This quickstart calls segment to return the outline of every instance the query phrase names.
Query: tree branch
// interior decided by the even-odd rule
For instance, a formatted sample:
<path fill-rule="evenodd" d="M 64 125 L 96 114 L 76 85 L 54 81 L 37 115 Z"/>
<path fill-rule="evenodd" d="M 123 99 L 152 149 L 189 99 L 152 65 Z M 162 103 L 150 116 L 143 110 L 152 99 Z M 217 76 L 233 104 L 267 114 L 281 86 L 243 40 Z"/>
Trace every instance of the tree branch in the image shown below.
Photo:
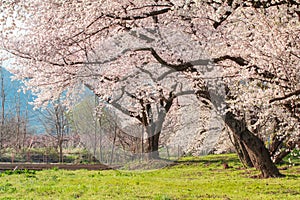
<path fill-rule="evenodd" d="M 169 63 L 162 58 L 153 48 L 149 47 L 150 48 L 142 48 L 134 50 L 135 51 L 147 51 L 151 52 L 152 56 L 161 64 L 173 69 L 177 71 L 184 71 L 189 70 L 193 72 L 197 70 L 192 67 L 195 65 L 208 65 L 210 61 L 211 60 L 205 59 L 201 59 L 189 62 L 187 62 L 179 64 L 173 64 Z"/>
<path fill-rule="evenodd" d="M 133 20 L 144 19 L 150 17 L 159 15 L 164 14 L 170 11 L 171 9 L 171 7 L 167 7 L 169 8 L 165 8 L 160 10 L 153 11 L 146 13 L 142 13 L 141 15 L 127 16 L 124 17 L 116 16 L 112 14 L 106 14 L 105 16 L 110 18 L 122 20 L 124 21 L 125 20 Z"/>
<path fill-rule="evenodd" d="M 285 96 L 274 98 L 269 101 L 269 103 L 274 103 L 272 102 L 284 100 L 290 97 L 300 95 L 300 89 L 299 89 L 295 91 L 285 95 Z"/>
<path fill-rule="evenodd" d="M 257 8 L 268 8 L 276 6 L 285 5 L 290 5 L 288 6 L 295 5 L 300 5 L 300 3 L 294 0 L 286 0 L 276 1 L 272 0 L 262 1 L 251 0 L 250 2 L 252 7 Z"/>
<path fill-rule="evenodd" d="M 278 77 L 273 73 L 266 70 L 262 69 L 258 66 L 257 65 L 253 65 L 249 66 L 248 67 L 249 62 L 247 60 L 239 56 L 235 56 L 225 55 L 226 56 L 217 57 L 219 58 L 214 58 L 212 59 L 214 63 L 216 63 L 221 62 L 226 60 L 230 60 L 234 62 L 240 66 L 248 66 L 247 68 L 248 69 L 254 69 L 257 74 L 265 78 L 271 79 L 276 77 L 284 81 L 288 81 L 287 79 L 283 79 L 279 77 Z"/>
<path fill-rule="evenodd" d="M 218 6 L 222 6 L 226 3 L 229 7 L 231 7 L 233 11 L 229 10 L 226 11 L 218 20 L 219 21 L 212 20 L 214 21 L 213 26 L 216 30 L 224 21 L 226 21 L 234 11 L 240 7 L 250 7 L 258 9 L 259 8 L 263 8 L 265 9 L 277 6 L 286 5 L 290 7 L 294 5 L 299 6 L 300 4 L 298 1 L 292 0 L 280 0 L 282 1 L 266 0 L 262 1 L 256 0 L 250 0 L 239 3 L 238 2 L 232 3 L 235 1 L 231 0 L 227 0 L 225 1 L 221 1 L 224 3 L 220 3 L 220 1 L 209 1 L 205 2 L 210 6 L 213 6 L 216 11 L 218 7 L 214 7 L 213 4 L 217 4 Z M 296 14 L 298 14 L 296 10 Z"/>

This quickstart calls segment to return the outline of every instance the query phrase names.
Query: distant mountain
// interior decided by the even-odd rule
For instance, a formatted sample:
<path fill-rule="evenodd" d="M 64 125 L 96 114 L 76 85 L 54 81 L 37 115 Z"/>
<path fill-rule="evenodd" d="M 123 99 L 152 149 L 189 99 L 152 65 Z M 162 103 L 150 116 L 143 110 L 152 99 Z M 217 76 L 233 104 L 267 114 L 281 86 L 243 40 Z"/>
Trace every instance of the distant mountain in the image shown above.
<path fill-rule="evenodd" d="M 28 102 L 32 102 L 34 98 L 33 94 L 29 91 L 25 94 L 23 93 L 23 89 L 22 89 L 24 85 L 19 81 L 15 80 L 12 80 L 13 74 L 8 71 L 4 68 L 2 68 L 4 67 L 0 68 L 1 72 L 0 73 L 0 77 L 3 76 L 3 84 L 5 96 L 5 116 L 7 117 L 11 117 L 16 116 L 17 111 L 19 105 L 21 117 L 22 116 L 27 116 L 29 127 L 28 127 L 32 132 L 37 133 L 42 133 L 43 131 L 43 127 L 39 119 L 40 114 L 40 110 L 34 110 L 32 105 Z M 3 99 L 1 95 L 2 87 L 2 86 L 0 81 L 0 103 L 2 103 Z"/>

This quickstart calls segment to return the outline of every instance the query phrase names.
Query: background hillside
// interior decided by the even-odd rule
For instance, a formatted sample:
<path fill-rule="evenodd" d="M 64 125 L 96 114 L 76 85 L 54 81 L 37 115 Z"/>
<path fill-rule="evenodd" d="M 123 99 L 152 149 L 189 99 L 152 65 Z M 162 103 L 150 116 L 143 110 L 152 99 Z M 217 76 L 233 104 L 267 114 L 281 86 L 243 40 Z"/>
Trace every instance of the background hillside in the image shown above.
<path fill-rule="evenodd" d="M 3 86 L 0 82 L 0 89 L 2 92 L 2 87 L 4 88 L 5 100 L 4 99 L 5 109 L 4 114 L 5 118 L 12 118 L 16 116 L 18 112 L 22 116 L 27 119 L 28 124 L 28 128 L 30 132 L 35 133 L 43 133 L 43 127 L 40 123 L 40 110 L 33 110 L 33 105 L 29 104 L 34 100 L 34 95 L 28 90 L 25 94 L 23 91 L 23 84 L 19 81 L 13 79 L 13 74 L 4 68 L 1 68 L 1 81 L 3 77 Z M 4 97 L 1 94 L 0 99 L 0 103 L 2 104 Z"/>

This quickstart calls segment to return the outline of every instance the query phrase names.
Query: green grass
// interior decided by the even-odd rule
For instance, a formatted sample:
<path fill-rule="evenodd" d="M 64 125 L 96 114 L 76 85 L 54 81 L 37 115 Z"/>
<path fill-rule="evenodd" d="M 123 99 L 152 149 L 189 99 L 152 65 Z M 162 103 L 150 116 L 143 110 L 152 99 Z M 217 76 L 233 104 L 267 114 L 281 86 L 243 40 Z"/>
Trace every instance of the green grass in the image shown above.
<path fill-rule="evenodd" d="M 41 199 L 45 200 L 50 199 L 85 199 L 90 200 L 97 199 L 152 199 L 156 200 L 185 199 L 220 199 L 224 200 L 235 199 L 259 199 L 264 200 L 271 199 L 273 200 L 278 199 L 282 200 L 289 199 L 300 199 L 300 167 L 296 166 L 281 172 L 288 176 L 283 178 L 265 179 L 257 179 L 251 178 L 259 173 L 252 169 L 242 169 L 242 166 L 235 155 L 214 155 L 216 156 L 194 157 L 182 158 L 177 165 L 162 169 L 157 170 L 137 171 L 119 171 L 115 170 L 101 171 L 94 171 L 80 170 L 76 171 L 56 170 L 49 170 L 33 172 L 29 171 L 22 173 L 2 173 L 0 176 L 0 200 L 17 199 Z M 227 162 L 231 168 L 224 169 L 222 163 Z"/>

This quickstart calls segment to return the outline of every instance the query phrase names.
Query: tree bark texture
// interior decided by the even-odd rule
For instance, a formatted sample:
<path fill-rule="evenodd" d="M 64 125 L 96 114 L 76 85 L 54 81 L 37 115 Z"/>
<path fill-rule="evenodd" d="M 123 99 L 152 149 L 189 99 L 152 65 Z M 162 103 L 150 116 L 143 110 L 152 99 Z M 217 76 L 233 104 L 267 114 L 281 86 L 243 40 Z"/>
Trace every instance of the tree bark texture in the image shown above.
<path fill-rule="evenodd" d="M 238 155 L 239 158 L 242 163 L 243 163 L 244 167 L 254 167 L 249 155 L 245 146 L 243 142 L 236 138 L 235 134 L 233 137 L 234 146 Z"/>
<path fill-rule="evenodd" d="M 145 153 L 145 156 L 147 160 L 155 159 L 159 159 L 159 150 L 158 152 L 159 145 L 159 141 L 160 133 L 156 133 L 158 134 L 155 134 L 147 138 Z"/>
<path fill-rule="evenodd" d="M 261 171 L 261 176 L 264 178 L 277 177 L 281 177 L 282 175 L 279 171 L 275 164 L 272 161 L 269 153 L 262 140 L 261 142 L 260 138 L 255 135 L 250 131 L 247 128 L 244 124 L 242 120 L 237 119 L 235 115 L 233 113 L 229 112 L 228 112 L 225 117 L 225 122 L 227 125 L 232 131 L 234 135 L 245 147 L 253 164 L 256 169 Z"/>

